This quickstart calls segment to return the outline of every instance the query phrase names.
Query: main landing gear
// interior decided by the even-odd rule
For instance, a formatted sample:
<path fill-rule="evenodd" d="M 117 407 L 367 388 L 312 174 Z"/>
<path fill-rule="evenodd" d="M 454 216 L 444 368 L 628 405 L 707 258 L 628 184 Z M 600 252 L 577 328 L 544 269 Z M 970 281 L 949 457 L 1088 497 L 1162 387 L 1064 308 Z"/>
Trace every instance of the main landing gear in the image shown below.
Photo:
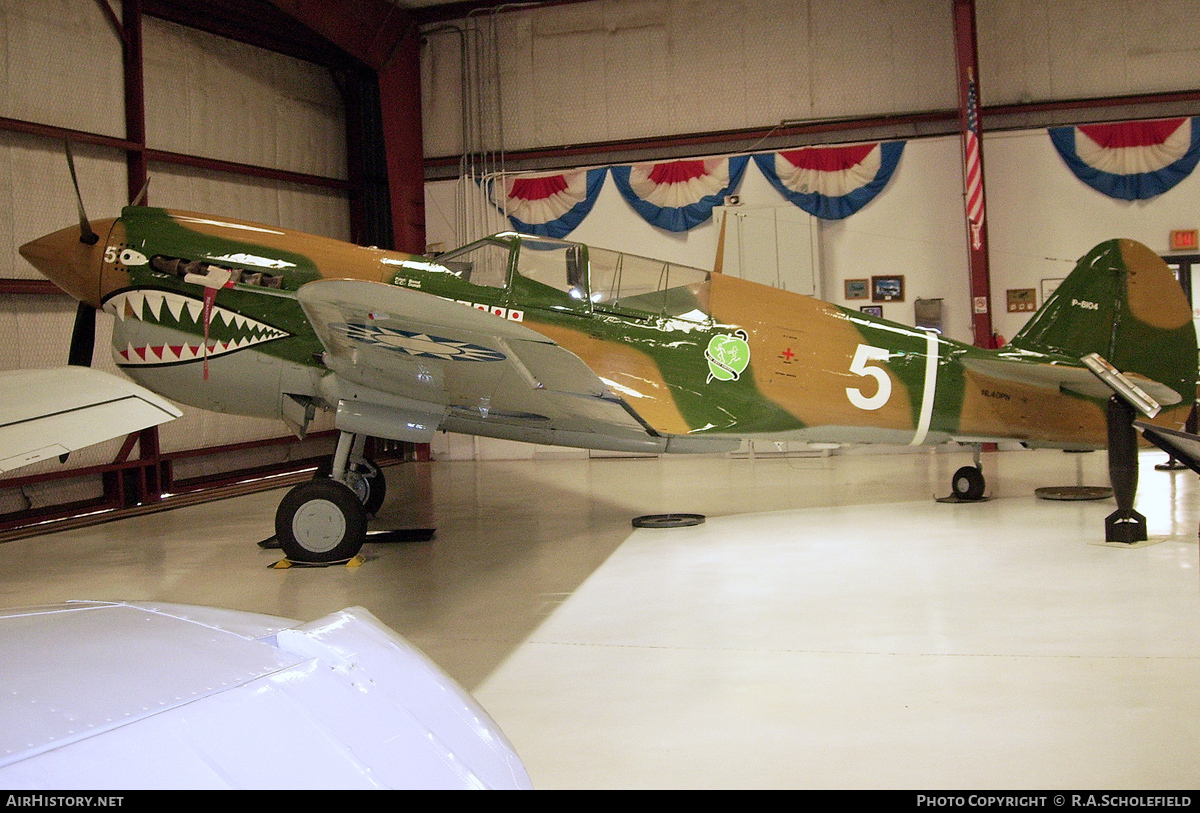
<path fill-rule="evenodd" d="M 342 431 L 330 466 L 319 469 L 313 480 L 300 484 L 287 493 L 277 509 L 275 521 L 276 537 L 286 557 L 293 562 L 322 564 L 347 560 L 358 554 L 366 538 L 368 517 L 381 507 L 386 491 L 384 475 L 363 453 L 366 437 Z"/>

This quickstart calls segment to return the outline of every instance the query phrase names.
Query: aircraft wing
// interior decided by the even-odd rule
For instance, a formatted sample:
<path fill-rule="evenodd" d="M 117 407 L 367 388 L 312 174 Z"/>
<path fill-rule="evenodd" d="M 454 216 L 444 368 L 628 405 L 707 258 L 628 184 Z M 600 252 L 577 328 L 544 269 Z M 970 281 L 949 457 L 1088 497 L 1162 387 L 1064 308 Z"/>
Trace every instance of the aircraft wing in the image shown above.
<path fill-rule="evenodd" d="M 1041 362 L 1016 358 L 968 358 L 961 362 L 966 369 L 996 378 L 1071 392 L 1086 396 L 1106 399 L 1112 395 L 1112 390 L 1087 368 Z M 1134 373 L 1124 373 L 1127 377 L 1164 407 L 1182 402 L 1181 396 L 1170 387 Z"/>
<path fill-rule="evenodd" d="M 166 422 L 180 416 L 181 412 L 166 400 L 129 381 L 98 370 L 74 366 L 64 368 L 0 371 L 0 390 L 8 394 L 0 403 L 0 472 L 6 472 L 28 464 Z"/>
<path fill-rule="evenodd" d="M 355 432 L 427 443 L 437 428 L 516 440 L 613 449 L 654 451 L 663 444 L 577 356 L 520 322 L 425 293 L 382 283 L 344 279 L 315 281 L 302 287 L 297 296 L 326 351 L 324 362 L 341 380 L 339 416 L 353 409 L 365 416 Z"/>

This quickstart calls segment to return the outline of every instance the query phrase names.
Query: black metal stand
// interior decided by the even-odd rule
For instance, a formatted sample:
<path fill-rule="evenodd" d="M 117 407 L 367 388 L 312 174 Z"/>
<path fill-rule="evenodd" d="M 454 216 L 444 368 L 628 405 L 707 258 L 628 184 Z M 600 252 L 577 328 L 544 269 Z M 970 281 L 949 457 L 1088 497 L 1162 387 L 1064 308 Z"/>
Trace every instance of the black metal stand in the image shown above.
<path fill-rule="evenodd" d="M 1138 483 L 1137 433 L 1133 425 L 1136 410 L 1121 397 L 1115 395 L 1109 398 L 1107 409 L 1108 449 L 1109 474 L 1118 508 L 1105 519 L 1106 541 L 1131 544 L 1148 540 L 1145 517 L 1132 508 Z"/>

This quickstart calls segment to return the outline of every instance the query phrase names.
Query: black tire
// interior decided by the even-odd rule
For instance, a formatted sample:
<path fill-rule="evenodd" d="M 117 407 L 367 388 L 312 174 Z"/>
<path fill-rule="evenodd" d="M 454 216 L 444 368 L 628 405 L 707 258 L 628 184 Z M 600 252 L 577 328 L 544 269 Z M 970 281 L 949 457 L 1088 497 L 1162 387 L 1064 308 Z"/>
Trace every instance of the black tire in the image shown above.
<path fill-rule="evenodd" d="M 353 485 L 349 486 L 363 504 L 368 516 L 374 516 L 382 505 L 386 496 L 387 484 L 383 471 L 372 461 L 368 459 L 365 466 L 350 465 L 349 479 Z M 332 460 L 326 460 L 320 464 L 314 474 L 314 479 L 329 478 L 332 470 Z"/>
<path fill-rule="evenodd" d="M 365 509 L 353 491 L 343 484 L 329 479 L 318 478 L 295 487 L 285 495 L 276 512 L 276 536 L 286 557 L 294 562 L 311 563 L 326 563 L 348 560 L 358 553 L 366 538 L 367 517 Z"/>
<path fill-rule="evenodd" d="M 985 488 L 985 479 L 981 469 L 974 466 L 964 466 L 954 473 L 951 484 L 953 496 L 961 500 L 978 500 L 983 497 Z"/>

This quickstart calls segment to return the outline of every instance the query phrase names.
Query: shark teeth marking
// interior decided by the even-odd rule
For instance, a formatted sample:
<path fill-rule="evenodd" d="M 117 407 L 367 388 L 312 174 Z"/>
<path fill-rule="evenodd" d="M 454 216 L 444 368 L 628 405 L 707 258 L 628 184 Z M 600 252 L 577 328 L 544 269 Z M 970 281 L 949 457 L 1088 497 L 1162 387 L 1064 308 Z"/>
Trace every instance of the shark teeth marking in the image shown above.
<path fill-rule="evenodd" d="M 173 292 L 153 289 L 133 289 L 113 295 L 102 308 L 115 316 L 120 323 L 139 322 L 177 332 L 183 341 L 158 340 L 154 343 L 135 345 L 127 340 L 123 349 L 113 348 L 121 366 L 157 366 L 199 361 L 289 336 L 287 332 L 214 304 L 210 321 L 210 332 L 222 334 L 220 338 L 210 336 L 205 352 L 202 301 Z"/>

